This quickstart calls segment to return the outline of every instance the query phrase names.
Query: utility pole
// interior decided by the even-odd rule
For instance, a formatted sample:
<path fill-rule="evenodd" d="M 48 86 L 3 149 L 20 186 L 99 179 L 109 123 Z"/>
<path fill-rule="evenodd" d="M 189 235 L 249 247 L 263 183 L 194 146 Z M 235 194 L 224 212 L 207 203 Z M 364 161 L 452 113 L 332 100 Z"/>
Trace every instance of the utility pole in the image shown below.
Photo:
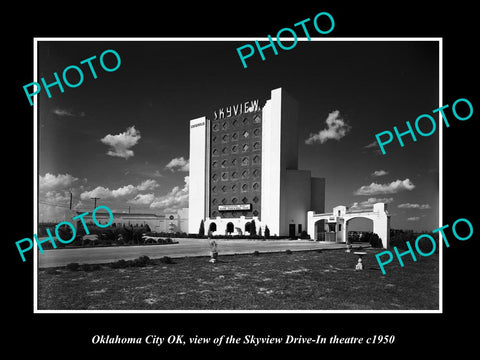
<path fill-rule="evenodd" d="M 90 198 L 94 200 L 94 208 L 95 210 L 96 206 L 97 199 L 101 199 L 98 197 L 92 197 L 94 198 Z"/>
<path fill-rule="evenodd" d="M 72 210 L 72 193 L 70 190 L 70 200 L 69 209 Z"/>

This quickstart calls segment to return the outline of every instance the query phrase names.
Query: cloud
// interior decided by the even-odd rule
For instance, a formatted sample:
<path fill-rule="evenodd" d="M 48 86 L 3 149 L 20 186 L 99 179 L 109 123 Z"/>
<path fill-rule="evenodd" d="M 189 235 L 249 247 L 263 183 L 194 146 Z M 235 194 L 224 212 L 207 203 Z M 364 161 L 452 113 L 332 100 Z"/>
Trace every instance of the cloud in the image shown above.
<path fill-rule="evenodd" d="M 149 179 L 147 180 L 146 180 L 137 186 L 137 189 L 140 191 L 152 190 L 160 186 L 157 182 L 156 180 Z"/>
<path fill-rule="evenodd" d="M 189 170 L 189 160 L 186 160 L 182 157 L 178 157 L 180 158 L 175 158 L 170 161 L 165 167 L 173 172 L 176 171 L 174 170 L 188 172 Z"/>
<path fill-rule="evenodd" d="M 64 221 L 76 215 L 75 210 L 83 207 L 83 204 L 78 199 L 78 195 L 84 188 L 83 183 L 87 180 L 77 178 L 67 173 L 55 175 L 47 172 L 44 176 L 39 176 L 39 188 L 38 197 L 39 213 L 38 211 L 39 222 L 57 222 Z M 69 209 L 70 205 L 70 192 L 73 196 L 72 210 Z"/>
<path fill-rule="evenodd" d="M 409 190 L 409 191 L 414 190 L 415 186 L 408 178 L 404 180 L 397 180 L 390 183 L 384 184 L 378 184 L 373 182 L 369 185 L 362 186 L 354 192 L 354 195 L 369 195 L 390 194 L 394 194 L 400 191 Z"/>
<path fill-rule="evenodd" d="M 128 128 L 125 132 L 115 135 L 108 134 L 103 138 L 99 141 L 111 147 L 107 154 L 107 155 L 125 158 L 126 159 L 133 156 L 134 152 L 128 148 L 130 148 L 137 144 L 141 137 L 140 132 L 133 126 Z"/>
<path fill-rule="evenodd" d="M 420 220 L 420 217 L 410 217 L 405 220 L 409 221 L 416 221 Z"/>
<path fill-rule="evenodd" d="M 363 209 L 368 208 L 373 206 L 373 204 L 381 202 L 387 204 L 393 202 L 394 198 L 377 198 L 371 197 L 373 198 L 368 198 L 368 200 L 360 202 L 354 202 L 350 207 L 350 209 Z"/>
<path fill-rule="evenodd" d="M 326 120 L 327 128 L 320 131 L 316 134 L 310 133 L 309 137 L 305 141 L 306 144 L 311 145 L 318 142 L 321 144 L 325 143 L 329 139 L 339 140 L 345 136 L 350 130 L 352 126 L 348 125 L 339 115 L 340 113 L 337 109 L 329 114 Z"/>
<path fill-rule="evenodd" d="M 126 201 L 129 203 L 136 205 L 146 205 L 151 204 L 155 197 L 153 193 L 148 193 L 150 194 L 140 194 L 136 195 L 133 199 Z"/>
<path fill-rule="evenodd" d="M 174 212 L 185 207 L 188 207 L 189 180 L 190 178 L 186 175 L 184 178 L 184 186 L 181 188 L 180 186 L 176 186 L 166 195 L 155 198 L 154 200 L 150 205 L 151 208 L 157 208 L 162 209 L 166 212 Z"/>
<path fill-rule="evenodd" d="M 90 191 L 85 191 L 79 195 L 82 200 L 83 200 L 95 197 L 98 197 L 102 199 L 115 199 L 128 196 L 135 195 L 140 191 L 151 190 L 159 186 L 159 184 L 154 180 L 149 179 L 136 186 L 130 184 L 113 190 L 102 186 L 99 186 L 94 189 Z"/>
<path fill-rule="evenodd" d="M 378 144 L 378 143 L 376 140 L 371 143 L 363 147 L 366 148 L 370 148 L 379 147 Z"/>
<path fill-rule="evenodd" d="M 383 155 L 381 151 L 377 141 L 374 141 L 362 147 L 365 149 L 372 149 L 370 150 L 363 150 L 362 153 L 370 153 L 379 155 Z"/>
<path fill-rule="evenodd" d="M 432 207 L 428 204 L 422 204 L 408 203 L 404 203 L 398 205 L 399 208 L 414 209 L 418 209 L 422 210 L 426 209 L 430 209 Z"/>
<path fill-rule="evenodd" d="M 58 116 L 65 117 L 73 117 L 77 116 L 84 117 L 85 115 L 85 113 L 83 112 L 79 112 L 81 113 L 77 114 L 69 110 L 57 108 L 53 110 L 53 113 Z"/>
<path fill-rule="evenodd" d="M 62 204 L 68 204 L 69 198 L 69 192 L 67 191 L 47 191 L 43 196 L 43 197 L 42 201 L 49 202 L 47 203 Z"/>
<path fill-rule="evenodd" d="M 376 170 L 378 171 L 374 171 L 371 175 L 375 177 L 383 176 L 388 174 L 388 172 L 383 170 Z"/>
<path fill-rule="evenodd" d="M 56 175 L 47 173 L 43 176 L 39 176 L 39 191 L 45 191 L 58 190 L 67 189 L 73 186 L 73 184 L 79 179 L 69 174 L 60 174 Z"/>

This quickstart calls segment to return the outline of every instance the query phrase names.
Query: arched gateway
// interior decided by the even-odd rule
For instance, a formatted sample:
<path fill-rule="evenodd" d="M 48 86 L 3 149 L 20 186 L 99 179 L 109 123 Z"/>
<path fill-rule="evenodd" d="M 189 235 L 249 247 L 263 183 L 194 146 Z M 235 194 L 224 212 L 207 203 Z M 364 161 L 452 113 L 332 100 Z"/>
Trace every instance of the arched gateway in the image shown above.
<path fill-rule="evenodd" d="M 324 237 L 337 242 L 346 242 L 348 235 L 348 221 L 355 218 L 366 218 L 373 221 L 373 232 L 377 234 L 380 238 L 384 248 L 389 248 L 390 232 L 390 216 L 387 210 L 387 205 L 384 203 L 377 203 L 373 205 L 373 209 L 357 210 L 350 210 L 344 206 L 338 206 L 334 208 L 332 213 L 327 213 L 317 214 L 311 210 L 307 214 L 308 233 L 312 239 L 319 240 L 318 234 L 327 231 L 327 233 L 334 236 Z"/>

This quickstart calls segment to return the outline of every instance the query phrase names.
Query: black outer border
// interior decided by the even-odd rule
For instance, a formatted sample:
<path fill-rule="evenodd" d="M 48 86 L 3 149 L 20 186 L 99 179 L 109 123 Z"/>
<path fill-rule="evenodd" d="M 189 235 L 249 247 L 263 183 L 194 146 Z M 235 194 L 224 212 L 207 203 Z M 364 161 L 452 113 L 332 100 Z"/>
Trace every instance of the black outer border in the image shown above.
<path fill-rule="evenodd" d="M 250 4 L 243 2 L 215 6 L 201 3 L 193 7 L 184 3 L 182 10 L 158 3 L 97 5 L 79 4 L 67 7 L 36 3 L 20 9 L 15 5 L 9 7 L 11 20 L 2 23 L 5 50 L 2 57 L 4 79 L 8 80 L 4 92 L 7 114 L 4 134 L 14 141 L 4 141 L 4 186 L 7 223 L 3 258 L 8 261 L 3 273 L 8 286 L 3 291 L 5 318 L 4 346 L 21 353 L 28 347 L 38 354 L 55 358 L 77 355 L 157 355 L 191 352 L 198 356 L 203 352 L 216 355 L 246 350 L 265 355 L 279 349 L 286 355 L 308 353 L 318 356 L 351 354 L 406 355 L 422 352 L 431 355 L 449 349 L 465 353 L 475 345 L 475 324 L 468 321 L 476 312 L 476 259 L 478 252 L 478 215 L 473 210 L 476 200 L 476 132 L 479 107 L 478 92 L 474 92 L 474 79 L 479 79 L 476 60 L 476 8 L 473 2 L 419 6 L 419 2 L 384 3 L 380 7 L 363 3 L 347 4 L 336 1 L 305 5 L 288 3 Z M 444 314 L 33 314 L 33 257 L 28 255 L 26 263 L 21 262 L 13 241 L 32 235 L 33 225 L 33 130 L 31 125 L 33 108 L 28 105 L 22 87 L 33 80 L 33 38 L 53 36 L 69 37 L 78 36 L 124 37 L 241 36 L 263 37 L 326 10 L 334 16 L 337 25 L 331 35 L 337 37 L 442 37 L 444 49 L 444 104 L 450 104 L 459 98 L 468 98 L 474 106 L 474 115 L 468 122 L 454 122 L 450 128 L 444 130 L 443 145 L 444 161 L 443 224 L 451 224 L 459 218 L 468 218 L 474 225 L 474 236 L 466 242 L 452 241 L 450 249 L 444 249 Z M 99 346 L 90 344 L 94 334 L 134 336 L 179 334 L 209 336 L 230 335 L 283 336 L 287 334 L 310 336 L 371 336 L 375 334 L 396 335 L 394 345 L 360 346 L 205 346 Z"/>

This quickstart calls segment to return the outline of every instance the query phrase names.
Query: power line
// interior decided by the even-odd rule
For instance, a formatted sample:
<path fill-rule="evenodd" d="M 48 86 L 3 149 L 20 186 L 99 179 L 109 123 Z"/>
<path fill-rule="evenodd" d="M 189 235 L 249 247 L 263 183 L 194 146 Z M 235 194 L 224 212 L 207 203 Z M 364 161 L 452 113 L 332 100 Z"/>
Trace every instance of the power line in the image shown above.
<path fill-rule="evenodd" d="M 47 205 L 52 206 L 64 208 L 70 209 L 71 208 L 67 205 L 64 206 L 64 205 L 55 204 L 42 201 L 38 200 L 39 204 Z"/>

